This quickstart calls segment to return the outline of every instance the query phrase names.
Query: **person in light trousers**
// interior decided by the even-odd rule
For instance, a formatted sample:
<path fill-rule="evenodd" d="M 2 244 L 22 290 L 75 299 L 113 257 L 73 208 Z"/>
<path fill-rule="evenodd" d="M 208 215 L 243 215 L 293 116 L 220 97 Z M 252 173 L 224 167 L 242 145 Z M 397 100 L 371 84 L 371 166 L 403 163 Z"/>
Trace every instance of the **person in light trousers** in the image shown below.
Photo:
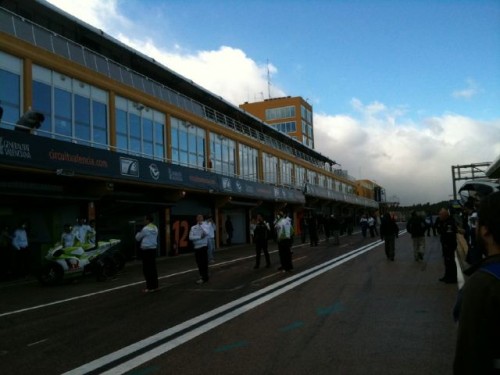
<path fill-rule="evenodd" d="M 203 215 L 198 214 L 196 218 L 197 223 L 190 228 L 189 236 L 189 240 L 192 241 L 194 249 L 196 261 L 200 275 L 200 279 L 195 282 L 198 284 L 202 284 L 208 282 L 209 278 L 208 271 L 208 238 L 209 234 L 205 224 Z"/>
<path fill-rule="evenodd" d="M 140 242 L 141 256 L 143 267 L 143 272 L 146 283 L 146 288 L 142 290 L 144 293 L 153 292 L 158 289 L 158 275 L 156 263 L 157 249 L 158 229 L 153 222 L 153 217 L 150 215 L 146 215 L 144 219 L 145 226 L 136 234 L 135 239 Z"/>
<path fill-rule="evenodd" d="M 208 262 L 210 263 L 214 263 L 215 261 L 215 224 L 211 216 L 210 215 L 204 223 L 205 226 L 208 233 L 207 245 L 208 253 Z"/>

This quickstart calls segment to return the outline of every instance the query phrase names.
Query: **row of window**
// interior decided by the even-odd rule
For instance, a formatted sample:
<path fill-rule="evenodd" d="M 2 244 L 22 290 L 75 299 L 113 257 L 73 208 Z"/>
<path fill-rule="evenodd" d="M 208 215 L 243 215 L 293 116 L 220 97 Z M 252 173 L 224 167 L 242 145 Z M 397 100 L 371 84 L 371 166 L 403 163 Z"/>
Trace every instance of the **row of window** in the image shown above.
<path fill-rule="evenodd" d="M 107 92 L 89 84 L 60 74 L 54 71 L 34 65 L 32 75 L 33 109 L 44 114 L 45 118 L 41 128 L 36 131 L 38 135 L 89 146 L 108 149 L 115 148 L 120 152 L 147 157 L 163 161 L 167 160 L 167 144 L 171 145 L 170 161 L 175 164 L 213 171 L 220 174 L 239 177 L 250 180 L 260 181 L 260 167 L 263 181 L 267 183 L 301 187 L 307 182 L 342 192 L 353 193 L 351 185 L 342 183 L 336 180 L 306 169 L 291 162 L 267 153 L 262 153 L 262 166 L 259 165 L 259 153 L 257 149 L 244 144 L 238 144 L 233 140 L 213 132 L 208 133 L 209 154 L 206 148 L 207 131 L 201 127 L 171 116 L 170 133 L 166 135 L 166 114 L 119 96 L 115 97 L 115 113 L 116 145 L 110 145 L 109 112 L 109 98 Z M 4 116 L 0 127 L 13 129 L 23 107 L 21 101 L 22 64 L 21 60 L 0 52 L 0 103 L 4 110 Z"/>
<path fill-rule="evenodd" d="M 292 118 L 296 116 L 296 111 L 294 106 L 286 106 L 282 107 L 266 109 L 265 114 L 266 120 L 272 120 L 279 119 Z M 312 111 L 301 104 L 301 116 L 303 120 L 311 124 L 312 124 Z"/>
<path fill-rule="evenodd" d="M 301 115 L 302 119 L 311 124 L 313 122 L 312 119 L 312 111 L 304 106 L 305 105 L 301 105 Z"/>
<path fill-rule="evenodd" d="M 294 121 L 289 122 L 275 123 L 271 124 L 274 128 L 281 132 L 286 133 L 296 132 L 296 122 Z"/>
<path fill-rule="evenodd" d="M 265 115 L 266 121 L 278 119 L 293 118 L 296 116 L 295 111 L 295 107 L 293 106 L 285 106 L 287 107 L 274 108 L 266 109 L 265 111 Z"/>

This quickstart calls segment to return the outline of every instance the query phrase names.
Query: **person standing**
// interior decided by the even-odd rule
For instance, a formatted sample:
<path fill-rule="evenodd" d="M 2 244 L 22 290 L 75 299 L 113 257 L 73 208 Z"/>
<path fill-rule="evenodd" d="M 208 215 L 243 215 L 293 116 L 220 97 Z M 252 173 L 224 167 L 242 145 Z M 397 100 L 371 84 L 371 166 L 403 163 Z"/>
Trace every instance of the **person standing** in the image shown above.
<path fill-rule="evenodd" d="M 435 227 L 432 214 L 429 212 L 428 212 L 425 219 L 426 229 L 426 234 L 429 238 L 430 234 L 431 229 L 433 233 L 433 236 L 436 236 L 436 227 Z"/>
<path fill-rule="evenodd" d="M 373 219 L 374 217 L 374 227 L 373 225 L 374 232 L 376 236 L 379 236 L 379 231 L 378 229 L 380 225 L 380 216 L 378 211 L 374 214 Z"/>
<path fill-rule="evenodd" d="M 83 246 L 83 245 L 87 244 L 87 234 L 91 229 L 91 227 L 87 224 L 86 219 L 80 218 L 78 218 L 76 224 L 73 228 L 73 230 L 74 236 L 79 245 Z"/>
<path fill-rule="evenodd" d="M 158 242 L 158 227 L 153 223 L 153 219 L 152 215 L 146 215 L 144 219 L 144 228 L 136 234 L 135 239 L 140 242 L 141 256 L 143 268 L 143 272 L 146 283 L 146 288 L 142 291 L 146 293 L 158 290 L 158 277 L 156 261 Z"/>
<path fill-rule="evenodd" d="M 318 221 L 317 217 L 314 213 L 312 214 L 311 214 L 308 220 L 308 227 L 309 233 L 310 245 L 311 247 L 316 246 L 318 246 L 319 239 L 318 230 Z"/>
<path fill-rule="evenodd" d="M 27 276 L 29 269 L 30 256 L 29 251 L 28 235 L 26 230 L 27 226 L 26 222 L 22 221 L 16 229 L 13 234 L 12 240 L 12 244 L 14 252 L 14 256 L 15 272 L 17 276 L 23 277 Z"/>
<path fill-rule="evenodd" d="M 228 246 L 232 244 L 232 241 L 234 229 L 230 216 L 227 216 L 227 218 L 225 222 L 225 228 L 227 236 L 227 244 Z"/>
<path fill-rule="evenodd" d="M 250 237 L 250 241 L 253 245 L 254 243 L 254 232 L 256 225 L 257 221 L 256 218 L 252 218 L 250 221 L 249 230 Z"/>
<path fill-rule="evenodd" d="M 325 217 L 321 216 L 322 220 L 321 220 L 323 224 L 323 228 L 325 236 L 325 242 L 328 243 L 331 235 L 330 217 L 329 216 Z"/>
<path fill-rule="evenodd" d="M 86 242 L 93 247 L 95 247 L 97 244 L 97 239 L 96 224 L 95 220 L 90 220 L 89 225 L 89 229 L 86 235 Z"/>
<path fill-rule="evenodd" d="M 362 215 L 361 219 L 360 220 L 360 225 L 363 238 L 366 238 L 368 226 L 368 220 L 366 216 L 367 215 Z"/>
<path fill-rule="evenodd" d="M 483 248 L 487 255 L 478 268 L 469 278 L 462 289 L 459 301 L 458 335 L 455 349 L 454 368 L 454 375 L 471 374 L 500 374 L 500 326 L 499 322 L 500 314 L 500 218 L 498 214 L 500 210 L 500 191 L 482 198 L 478 212 L 477 231 L 477 245 Z"/>
<path fill-rule="evenodd" d="M 398 226 L 389 213 L 385 213 L 382 220 L 380 228 L 380 232 L 381 240 L 385 242 L 385 253 L 388 260 L 394 261 L 395 257 L 395 238 L 397 238 L 399 233 L 399 228 Z"/>
<path fill-rule="evenodd" d="M 75 242 L 75 237 L 70 224 L 64 224 L 63 228 L 63 232 L 61 236 L 61 240 L 60 241 L 63 247 L 64 248 L 73 247 Z"/>
<path fill-rule="evenodd" d="M 279 211 L 275 223 L 275 228 L 281 267 L 278 269 L 287 272 L 291 272 L 293 269 L 292 256 L 291 249 L 293 234 L 293 227 L 289 218 L 285 216 L 282 211 Z"/>
<path fill-rule="evenodd" d="M 214 263 L 215 261 L 215 228 L 215 224 L 211 216 L 209 216 L 205 222 L 206 229 L 208 233 L 207 246 L 208 258 L 208 262 L 210 263 Z"/>
<path fill-rule="evenodd" d="M 307 217 L 303 216 L 302 217 L 300 221 L 301 239 L 301 243 L 303 244 L 305 243 L 307 234 L 309 230 L 308 219 Z"/>
<path fill-rule="evenodd" d="M 442 248 L 442 253 L 444 260 L 445 275 L 438 280 L 445 283 L 453 284 L 457 284 L 457 269 L 455 259 L 455 251 L 457 247 L 457 237 L 458 229 L 455 220 L 450 216 L 449 212 L 446 208 L 442 208 L 439 212 L 439 219 L 437 222 L 437 230 L 439 234 Z"/>
<path fill-rule="evenodd" d="M 410 220 L 407 223 L 406 229 L 411 235 L 413 245 L 414 255 L 414 260 L 419 261 L 423 260 L 425 248 L 425 239 L 426 225 L 424 220 L 414 211 L 412 211 Z"/>
<path fill-rule="evenodd" d="M 340 243 L 339 239 L 340 233 L 340 223 L 338 219 L 336 218 L 334 214 L 333 214 L 329 216 L 328 224 L 333 237 L 333 244 L 335 245 L 339 245 Z"/>
<path fill-rule="evenodd" d="M 374 217 L 370 215 L 367 219 L 368 226 L 369 230 L 370 236 L 372 239 L 375 235 L 375 221 Z"/>
<path fill-rule="evenodd" d="M 208 271 L 208 238 L 209 234 L 207 229 L 204 223 L 204 218 L 202 214 L 198 214 L 196 218 L 197 223 L 190 228 L 189 237 L 193 244 L 195 255 L 196 261 L 200 275 L 200 279 L 195 282 L 198 284 L 202 284 L 208 282 L 209 278 Z"/>
<path fill-rule="evenodd" d="M 255 227 L 253 232 L 253 236 L 255 244 L 256 258 L 254 269 L 258 269 L 260 266 L 261 252 L 263 252 L 265 257 L 266 263 L 266 267 L 268 268 L 271 266 L 270 257 L 268 250 L 268 240 L 270 231 L 270 227 L 268 223 L 264 220 L 261 214 L 257 214 Z"/>
<path fill-rule="evenodd" d="M 345 218 L 345 224 L 347 232 L 347 235 L 350 236 L 353 234 L 354 228 L 354 217 L 350 215 Z"/>

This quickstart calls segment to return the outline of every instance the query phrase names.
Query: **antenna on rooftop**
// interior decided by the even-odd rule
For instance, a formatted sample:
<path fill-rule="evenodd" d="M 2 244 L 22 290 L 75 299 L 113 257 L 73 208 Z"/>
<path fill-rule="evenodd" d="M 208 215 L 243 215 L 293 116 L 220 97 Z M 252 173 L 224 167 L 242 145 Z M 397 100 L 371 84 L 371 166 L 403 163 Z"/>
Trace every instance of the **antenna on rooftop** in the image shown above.
<path fill-rule="evenodd" d="M 257 100 L 259 97 L 261 101 L 264 101 L 265 97 L 264 99 L 264 94 L 262 91 L 257 94 L 259 95 L 258 97 L 255 93 L 254 96 L 254 101 L 258 101 Z"/>
<path fill-rule="evenodd" d="M 271 99 L 271 83 L 270 74 L 269 63 L 269 59 L 267 59 L 267 76 L 268 94 L 268 99 Z"/>

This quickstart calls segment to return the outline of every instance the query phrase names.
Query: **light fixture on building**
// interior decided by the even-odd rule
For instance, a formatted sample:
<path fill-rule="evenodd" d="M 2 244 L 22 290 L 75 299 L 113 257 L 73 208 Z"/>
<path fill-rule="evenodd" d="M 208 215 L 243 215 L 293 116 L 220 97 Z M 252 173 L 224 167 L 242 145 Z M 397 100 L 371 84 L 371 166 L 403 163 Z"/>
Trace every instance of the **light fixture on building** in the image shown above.
<path fill-rule="evenodd" d="M 30 109 L 25 113 L 19 119 L 16 123 L 16 129 L 21 131 L 30 132 L 31 130 L 35 130 L 41 127 L 42 123 L 45 119 L 44 115 L 40 112 L 37 112 Z"/>
<path fill-rule="evenodd" d="M 133 103 L 133 105 L 137 110 L 141 111 L 146 107 L 143 104 L 139 103 Z"/>

